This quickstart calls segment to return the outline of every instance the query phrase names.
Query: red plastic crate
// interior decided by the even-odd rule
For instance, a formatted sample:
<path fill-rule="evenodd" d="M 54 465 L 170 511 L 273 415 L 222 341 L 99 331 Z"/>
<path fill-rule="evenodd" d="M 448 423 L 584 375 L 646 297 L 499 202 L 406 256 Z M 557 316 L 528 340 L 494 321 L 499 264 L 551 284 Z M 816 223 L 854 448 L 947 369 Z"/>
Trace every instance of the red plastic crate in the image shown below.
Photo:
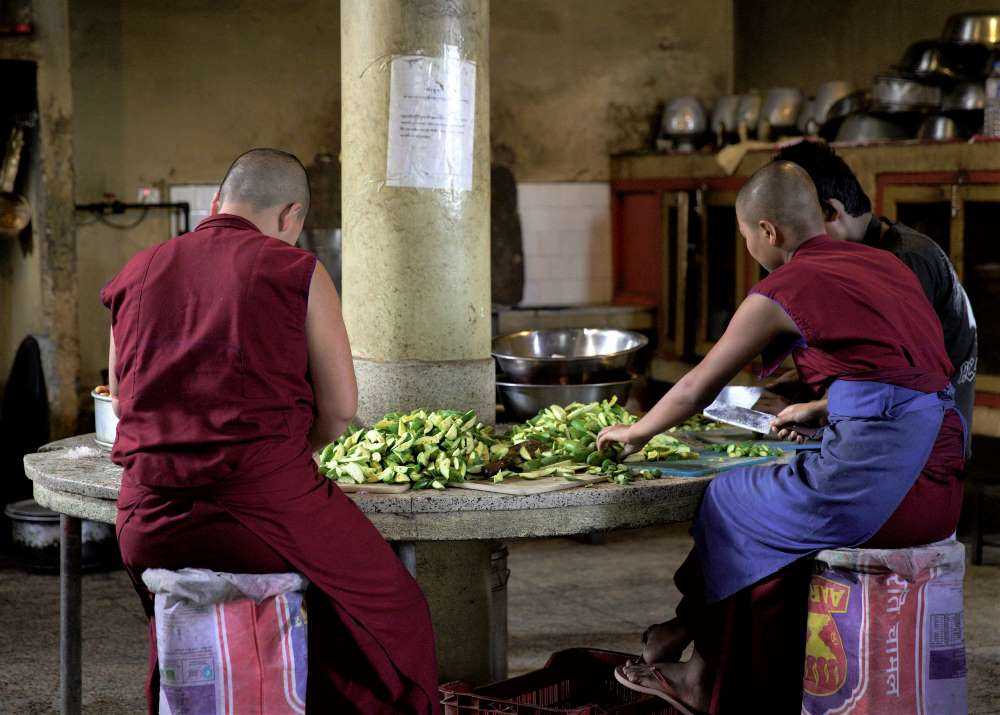
<path fill-rule="evenodd" d="M 614 679 L 614 669 L 636 656 L 623 653 L 595 649 L 576 648 L 555 652 L 543 668 L 511 679 L 472 689 L 459 681 L 440 686 L 445 715 L 465 715 L 472 713 L 513 715 L 674 715 L 678 712 L 665 701 L 627 689 Z"/>

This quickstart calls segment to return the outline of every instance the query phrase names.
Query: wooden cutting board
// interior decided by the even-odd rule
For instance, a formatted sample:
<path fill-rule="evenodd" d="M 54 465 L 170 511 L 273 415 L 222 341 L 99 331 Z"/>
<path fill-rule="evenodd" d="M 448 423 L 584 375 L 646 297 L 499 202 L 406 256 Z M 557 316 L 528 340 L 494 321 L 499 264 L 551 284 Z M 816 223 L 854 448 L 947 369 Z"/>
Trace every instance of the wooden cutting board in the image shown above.
<path fill-rule="evenodd" d="M 821 450 L 821 441 L 809 440 L 801 444 L 793 442 L 772 440 L 763 440 L 754 443 L 775 448 L 785 451 Z"/>
<path fill-rule="evenodd" d="M 348 493 L 394 494 L 402 493 L 407 491 L 411 488 L 409 483 L 401 484 L 389 484 L 377 482 L 376 483 L 356 484 L 337 484 L 343 492 Z"/>
<path fill-rule="evenodd" d="M 699 431 L 682 432 L 678 435 L 689 435 L 708 443 L 714 444 L 726 442 L 733 442 L 750 440 L 754 439 L 757 433 L 751 431 L 729 426 L 718 429 Z M 666 433 L 670 436 L 678 436 L 671 433 Z"/>
<path fill-rule="evenodd" d="M 397 494 L 405 492 L 409 490 L 411 485 L 409 483 L 399 484 L 389 484 L 380 482 L 360 484 L 341 484 L 335 482 L 340 489 L 345 493 Z M 313 453 L 313 461 L 319 466 L 319 452 Z"/>
<path fill-rule="evenodd" d="M 709 455 L 697 459 L 654 462 L 625 462 L 633 471 L 650 470 L 659 472 L 665 476 L 688 477 L 701 477 L 738 467 L 751 466 L 777 460 L 776 456 L 752 457 L 729 457 L 722 455 Z"/>
<path fill-rule="evenodd" d="M 502 483 L 494 483 L 489 480 L 469 480 L 459 483 L 447 483 L 448 487 L 462 488 L 511 495 L 522 496 L 539 494 L 579 487 L 607 480 L 607 475 L 597 475 L 585 474 L 574 480 L 568 480 L 564 477 L 560 476 L 545 477 L 537 479 L 522 479 L 515 477 L 507 477 Z"/>

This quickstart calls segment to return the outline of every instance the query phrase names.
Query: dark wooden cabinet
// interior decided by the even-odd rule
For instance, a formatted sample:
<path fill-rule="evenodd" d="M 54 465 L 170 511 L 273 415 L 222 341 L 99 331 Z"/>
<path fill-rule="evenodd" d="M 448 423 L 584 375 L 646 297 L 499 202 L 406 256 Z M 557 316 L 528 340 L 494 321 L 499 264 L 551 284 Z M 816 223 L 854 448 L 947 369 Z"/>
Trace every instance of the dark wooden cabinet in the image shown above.
<path fill-rule="evenodd" d="M 736 308 L 758 276 L 757 266 L 747 253 L 736 223 L 735 198 L 741 181 L 724 180 L 683 184 L 666 180 L 661 182 L 645 182 L 641 185 L 616 185 L 614 191 L 615 300 L 619 302 L 642 302 L 657 309 L 658 354 L 673 359 L 692 359 L 705 354 L 722 334 Z"/>

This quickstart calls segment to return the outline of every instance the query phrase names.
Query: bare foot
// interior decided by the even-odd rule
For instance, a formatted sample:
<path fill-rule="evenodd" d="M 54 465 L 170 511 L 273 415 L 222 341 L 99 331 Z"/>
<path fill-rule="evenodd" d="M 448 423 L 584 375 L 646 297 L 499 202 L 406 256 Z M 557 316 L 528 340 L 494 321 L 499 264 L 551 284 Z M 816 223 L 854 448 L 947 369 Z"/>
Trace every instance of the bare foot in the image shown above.
<path fill-rule="evenodd" d="M 677 617 L 665 622 L 651 626 L 643 633 L 642 640 L 644 646 L 642 656 L 645 663 L 662 663 L 678 661 L 685 649 L 692 640 L 688 630 Z"/>
<path fill-rule="evenodd" d="M 629 681 L 648 689 L 665 693 L 685 706 L 692 713 L 706 712 L 710 704 L 711 689 L 706 664 L 695 651 L 691 659 L 684 663 L 659 663 L 651 665 L 643 663 L 634 662 L 622 667 L 622 672 Z M 665 689 L 663 682 L 654 674 L 654 669 L 658 671 L 668 683 L 670 690 Z"/>

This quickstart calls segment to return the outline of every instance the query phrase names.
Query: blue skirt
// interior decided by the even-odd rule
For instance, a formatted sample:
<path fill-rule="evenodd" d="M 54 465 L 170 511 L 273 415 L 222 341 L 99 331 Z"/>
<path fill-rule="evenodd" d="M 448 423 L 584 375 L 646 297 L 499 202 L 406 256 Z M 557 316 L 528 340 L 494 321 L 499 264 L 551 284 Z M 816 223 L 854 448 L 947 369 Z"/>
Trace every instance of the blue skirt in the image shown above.
<path fill-rule="evenodd" d="M 926 393 L 877 382 L 837 380 L 829 387 L 829 426 L 823 430 L 821 451 L 799 452 L 790 462 L 727 471 L 710 482 L 693 529 L 709 602 L 719 601 L 768 576 L 795 561 L 824 549 L 857 546 L 867 542 L 893 514 L 925 466 L 938 434 L 945 411 L 953 407 L 952 392 Z"/>

